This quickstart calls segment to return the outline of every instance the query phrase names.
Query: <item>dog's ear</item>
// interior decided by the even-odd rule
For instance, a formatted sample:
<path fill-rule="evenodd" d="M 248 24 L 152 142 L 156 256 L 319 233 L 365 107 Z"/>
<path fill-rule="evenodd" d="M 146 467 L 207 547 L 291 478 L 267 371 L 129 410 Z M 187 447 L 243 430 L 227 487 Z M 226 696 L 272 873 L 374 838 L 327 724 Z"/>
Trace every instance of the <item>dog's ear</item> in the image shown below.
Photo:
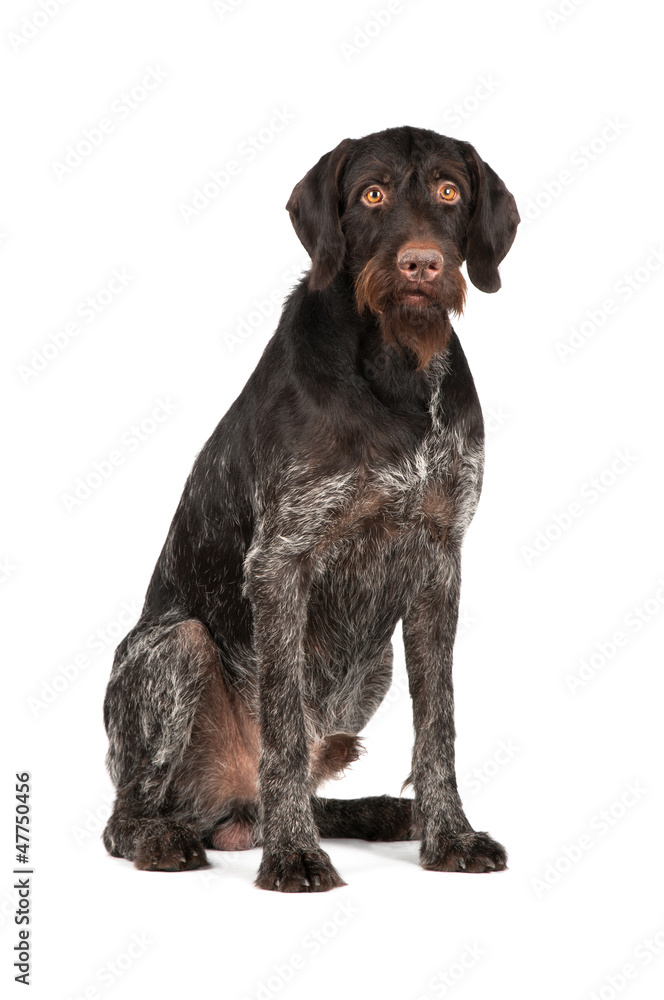
<path fill-rule="evenodd" d="M 345 138 L 335 149 L 325 154 L 294 188 L 286 206 L 296 233 L 312 259 L 312 264 L 308 280 L 310 289 L 317 291 L 327 287 L 341 268 L 345 252 L 345 240 L 340 223 L 340 180 L 354 141 Z"/>
<path fill-rule="evenodd" d="M 485 292 L 496 292 L 501 286 L 498 266 L 512 245 L 520 219 L 515 200 L 502 181 L 491 167 L 480 158 L 473 146 L 466 142 L 461 143 L 473 180 L 475 206 L 467 231 L 466 261 L 469 278 L 476 287 Z"/>

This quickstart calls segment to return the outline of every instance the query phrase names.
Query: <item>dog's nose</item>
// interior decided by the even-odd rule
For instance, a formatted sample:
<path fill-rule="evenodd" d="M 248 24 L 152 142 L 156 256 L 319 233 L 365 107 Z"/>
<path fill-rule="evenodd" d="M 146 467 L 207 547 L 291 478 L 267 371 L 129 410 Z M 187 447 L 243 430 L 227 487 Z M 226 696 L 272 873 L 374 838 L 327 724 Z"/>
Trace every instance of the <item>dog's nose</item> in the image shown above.
<path fill-rule="evenodd" d="M 400 253 L 397 263 L 399 269 L 406 278 L 414 282 L 434 280 L 441 270 L 443 265 L 442 255 L 435 247 L 409 247 Z"/>

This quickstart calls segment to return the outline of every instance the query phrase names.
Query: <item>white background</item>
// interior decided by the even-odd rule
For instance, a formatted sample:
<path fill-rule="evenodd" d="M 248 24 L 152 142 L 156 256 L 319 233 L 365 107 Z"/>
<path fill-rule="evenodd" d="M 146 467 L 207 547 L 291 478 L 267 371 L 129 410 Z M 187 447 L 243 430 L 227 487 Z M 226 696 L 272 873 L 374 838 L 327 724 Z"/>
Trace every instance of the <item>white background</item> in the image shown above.
<path fill-rule="evenodd" d="M 3 779 L 0 866 L 0 959 L 3 983 L 13 978 L 13 772 L 33 773 L 33 998 L 71 997 L 394 998 L 654 998 L 664 975 L 661 857 L 661 651 L 664 562 L 661 526 L 661 320 L 656 297 L 662 283 L 661 40 L 651 4 L 564 0 L 558 17 L 553 2 L 457 3 L 401 0 L 385 25 L 356 34 L 386 3 L 235 0 L 235 4 L 71 0 L 46 19 L 36 0 L 5 0 L 2 6 L 0 271 L 6 351 L 1 388 L 5 458 L 1 609 L 4 617 Z M 260 852 L 212 856 L 212 873 L 147 874 L 106 856 L 99 838 L 110 800 L 101 706 L 115 644 L 133 622 L 193 458 L 247 379 L 277 322 L 264 302 L 283 297 L 306 258 L 283 209 L 292 186 L 338 140 L 402 124 L 424 126 L 471 141 L 514 191 L 524 221 L 501 271 L 504 288 L 492 297 L 471 288 L 465 317 L 456 324 L 489 421 L 485 491 L 465 546 L 462 628 L 455 658 L 459 782 L 471 821 L 507 845 L 510 869 L 488 877 L 426 873 L 417 867 L 417 845 L 326 844 L 348 887 L 328 894 L 285 897 L 252 888 Z M 365 735 L 368 753 L 332 794 L 397 793 L 409 767 L 412 730 L 400 652 L 394 690 Z M 182 207 L 233 158 L 240 171 L 187 222 Z M 64 500 L 112 454 L 120 461 L 77 505 Z M 114 269 L 131 277 L 109 304 L 105 291 Z M 82 140 L 106 117 L 112 126 L 90 150 Z M 288 121 L 279 132 L 265 132 L 277 109 Z M 104 308 L 88 323 L 87 297 Z M 594 655 L 582 684 L 569 682 Z M 260 132 L 262 147 L 250 157 L 248 142 Z M 134 91 L 151 69 L 151 91 Z"/>

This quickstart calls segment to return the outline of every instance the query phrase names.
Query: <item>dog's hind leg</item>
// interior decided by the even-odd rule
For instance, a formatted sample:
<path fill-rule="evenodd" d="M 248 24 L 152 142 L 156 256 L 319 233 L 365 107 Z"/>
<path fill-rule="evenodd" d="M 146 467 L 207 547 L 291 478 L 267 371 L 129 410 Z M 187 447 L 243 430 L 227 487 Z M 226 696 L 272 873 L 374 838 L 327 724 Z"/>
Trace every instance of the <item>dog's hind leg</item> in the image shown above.
<path fill-rule="evenodd" d="M 313 815 L 321 837 L 328 838 L 353 838 L 371 841 L 404 841 L 418 839 L 413 830 L 412 800 L 383 795 L 356 799 L 335 799 L 313 797 L 312 802 Z"/>
<path fill-rule="evenodd" d="M 131 805 L 118 799 L 103 834 L 103 842 L 108 852 L 115 857 L 123 857 L 134 862 L 135 867 L 142 870 L 183 871 L 207 866 L 207 859 L 202 842 L 194 826 L 165 817 L 143 815 L 147 808 L 139 801 Z"/>
<path fill-rule="evenodd" d="M 198 784 L 189 770 L 200 702 L 206 703 L 211 688 L 223 687 L 218 650 L 202 622 L 171 614 L 154 623 L 142 623 L 134 629 L 118 648 L 104 704 L 104 717 L 109 738 L 108 767 L 119 794 L 102 838 L 110 854 L 132 860 L 137 869 L 179 871 L 206 865 L 202 834 L 209 819 L 195 794 L 188 792 L 186 785 Z"/>

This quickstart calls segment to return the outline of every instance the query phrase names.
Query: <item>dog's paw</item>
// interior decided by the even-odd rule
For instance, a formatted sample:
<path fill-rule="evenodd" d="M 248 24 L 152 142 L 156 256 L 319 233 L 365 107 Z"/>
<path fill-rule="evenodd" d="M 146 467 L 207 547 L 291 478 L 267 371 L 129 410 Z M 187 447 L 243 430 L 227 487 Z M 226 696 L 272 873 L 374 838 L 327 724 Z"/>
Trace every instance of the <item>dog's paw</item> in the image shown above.
<path fill-rule="evenodd" d="M 183 824 L 168 820 L 152 820 L 146 823 L 146 828 L 137 840 L 133 860 L 134 866 L 140 870 L 153 871 L 184 871 L 207 866 L 208 862 L 203 844 L 193 829 Z"/>
<path fill-rule="evenodd" d="M 289 851 L 275 852 L 264 851 L 263 857 L 255 884 L 262 889 L 284 892 L 323 892 L 346 884 L 335 870 L 326 852 L 319 848 L 310 851 L 302 852 L 293 852 Z"/>
<path fill-rule="evenodd" d="M 504 870 L 507 866 L 507 855 L 505 849 L 485 832 L 471 831 L 452 835 L 441 839 L 434 851 L 422 849 L 420 863 L 425 869 L 435 871 L 480 873 Z"/>

